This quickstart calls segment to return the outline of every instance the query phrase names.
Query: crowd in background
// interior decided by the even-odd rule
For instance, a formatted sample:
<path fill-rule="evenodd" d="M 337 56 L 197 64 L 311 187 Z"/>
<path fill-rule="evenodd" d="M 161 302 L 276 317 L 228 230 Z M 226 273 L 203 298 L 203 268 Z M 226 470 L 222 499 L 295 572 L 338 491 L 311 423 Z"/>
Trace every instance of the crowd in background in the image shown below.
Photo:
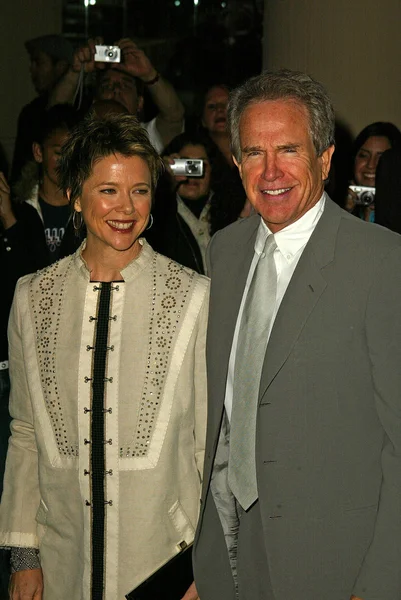
<path fill-rule="evenodd" d="M 165 168 L 157 186 L 152 212 L 152 226 L 143 233 L 154 250 L 202 274 L 207 274 L 206 249 L 213 234 L 238 219 L 246 218 L 252 211 L 245 195 L 237 169 L 232 159 L 227 124 L 227 108 L 230 90 L 224 81 L 209 81 L 205 89 L 198 115 L 187 120 L 183 104 L 174 89 L 140 49 L 129 39 L 120 40 L 121 63 L 106 63 L 95 60 L 95 46 L 100 40 L 89 40 L 87 45 L 75 50 L 60 36 L 44 36 L 26 43 L 31 62 L 31 77 L 38 96 L 21 110 L 11 170 L 0 174 L 0 249 L 3 278 L 0 343 L 1 384 L 0 409 L 0 471 L 3 472 L 8 436 L 9 419 L 7 413 L 9 386 L 8 374 L 7 323 L 15 286 L 19 277 L 48 265 L 74 252 L 85 238 L 85 226 L 74 218 L 68 199 L 60 188 L 57 168 L 62 149 L 70 133 L 88 113 L 100 119 L 109 114 L 130 114 L 138 117 L 158 153 L 163 157 Z M 369 124 L 359 133 L 349 151 L 335 157 L 326 187 L 332 198 L 346 210 L 367 221 L 375 222 L 401 234 L 401 133 L 395 125 L 388 123 L 384 114 L 381 122 Z M 172 167 L 177 158 L 203 161 L 203 177 L 175 175 Z M 144 97 L 151 100 L 155 117 L 144 123 Z"/>

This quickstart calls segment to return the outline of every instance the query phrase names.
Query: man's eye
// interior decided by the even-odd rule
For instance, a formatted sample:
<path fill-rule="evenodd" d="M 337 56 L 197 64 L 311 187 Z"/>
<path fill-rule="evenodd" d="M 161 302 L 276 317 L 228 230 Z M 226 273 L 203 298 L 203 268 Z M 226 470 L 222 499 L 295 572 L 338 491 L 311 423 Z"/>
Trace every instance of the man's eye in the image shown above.
<path fill-rule="evenodd" d="M 207 107 L 210 110 L 216 110 L 217 105 L 215 104 L 208 104 Z"/>

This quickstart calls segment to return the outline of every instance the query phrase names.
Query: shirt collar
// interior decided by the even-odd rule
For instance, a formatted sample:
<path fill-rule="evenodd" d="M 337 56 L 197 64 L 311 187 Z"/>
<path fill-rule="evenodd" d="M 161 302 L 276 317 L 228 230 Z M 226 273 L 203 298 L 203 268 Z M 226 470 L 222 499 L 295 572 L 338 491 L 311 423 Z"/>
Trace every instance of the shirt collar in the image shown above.
<path fill-rule="evenodd" d="M 299 219 L 281 230 L 274 235 L 278 249 L 285 259 L 290 262 L 295 254 L 304 246 L 305 246 L 323 213 L 326 197 L 325 191 L 318 202 Z M 262 253 L 265 245 L 266 239 L 272 233 L 261 217 L 255 244 L 255 252 L 259 255 Z"/>

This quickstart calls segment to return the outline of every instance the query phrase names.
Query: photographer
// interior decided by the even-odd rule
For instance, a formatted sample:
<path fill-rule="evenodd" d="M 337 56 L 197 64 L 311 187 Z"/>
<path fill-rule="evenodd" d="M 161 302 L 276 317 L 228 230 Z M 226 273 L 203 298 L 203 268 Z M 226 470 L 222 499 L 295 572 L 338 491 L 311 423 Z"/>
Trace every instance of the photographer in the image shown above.
<path fill-rule="evenodd" d="M 121 49 L 121 62 L 108 63 L 95 61 L 96 50 L 94 46 L 103 43 L 100 38 L 88 40 L 88 44 L 75 51 L 73 58 L 72 65 L 54 88 L 50 97 L 49 106 L 67 102 L 73 104 L 80 78 L 81 71 L 87 74 L 92 73 L 96 75 L 96 80 L 94 94 L 94 100 L 115 100 L 125 107 L 131 114 L 140 115 L 142 111 L 144 102 L 144 87 L 148 89 L 150 96 L 158 111 L 157 117 L 146 123 L 141 123 L 147 132 L 154 147 L 160 153 L 164 146 L 183 130 L 184 108 L 171 84 L 160 75 L 144 52 L 131 39 L 125 38 L 115 43 Z"/>
<path fill-rule="evenodd" d="M 376 122 L 365 127 L 356 138 L 353 145 L 352 160 L 353 169 L 351 177 L 351 185 L 361 186 L 375 188 L 376 169 L 381 155 L 387 150 L 391 148 L 401 148 L 401 133 L 396 126 L 391 123 L 381 122 Z M 349 187 L 345 207 L 348 211 L 355 214 L 364 220 L 374 222 L 375 218 L 374 207 L 374 203 L 364 204 L 359 194 Z"/>
<path fill-rule="evenodd" d="M 244 205 L 244 196 L 236 194 L 231 181 L 227 176 L 226 170 L 222 169 L 213 144 L 206 134 L 194 133 L 184 133 L 176 137 L 164 150 L 164 159 L 168 169 L 166 175 L 169 180 L 170 190 L 160 189 L 156 195 L 155 212 L 155 231 L 158 231 L 160 219 L 158 213 L 167 205 L 174 204 L 176 215 L 175 224 L 168 229 L 169 240 L 165 253 L 178 262 L 193 269 L 202 274 L 206 273 L 206 250 L 212 234 L 233 222 L 239 217 Z M 201 177 L 174 173 L 170 168 L 175 159 L 201 160 L 203 164 L 203 173 Z M 175 194 L 175 201 L 170 202 L 168 197 Z"/>

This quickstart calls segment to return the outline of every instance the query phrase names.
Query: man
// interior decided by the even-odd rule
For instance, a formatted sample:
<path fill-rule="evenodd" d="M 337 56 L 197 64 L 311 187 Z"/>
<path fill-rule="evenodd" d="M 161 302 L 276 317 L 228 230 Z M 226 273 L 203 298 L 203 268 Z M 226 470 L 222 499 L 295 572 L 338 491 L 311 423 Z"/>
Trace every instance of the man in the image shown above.
<path fill-rule="evenodd" d="M 42 118 L 47 106 L 50 92 L 59 80 L 66 72 L 71 62 L 73 51 L 71 44 L 60 35 L 45 35 L 28 41 L 24 44 L 30 56 L 30 71 L 33 85 L 38 95 L 35 99 L 23 108 L 19 116 L 12 168 L 11 178 L 13 182 L 19 178 L 22 168 L 28 160 L 32 160 L 32 145 L 38 120 Z"/>
<path fill-rule="evenodd" d="M 321 85 L 302 73 L 283 71 L 256 76 L 234 91 L 228 108 L 233 151 L 247 195 L 258 213 L 218 233 L 210 243 L 209 258 L 212 283 L 208 347 L 209 391 L 209 416 L 201 513 L 194 551 L 195 580 L 200 598 L 207 600 L 280 600 L 287 597 L 296 600 L 385 600 L 399 600 L 401 593 L 401 322 L 401 238 L 391 232 L 356 219 L 340 209 L 323 192 L 333 150 L 334 116 L 332 106 Z"/>
<path fill-rule="evenodd" d="M 158 111 L 157 117 L 148 122 L 143 124 L 149 135 L 151 142 L 159 152 L 177 135 L 183 131 L 184 108 L 171 84 L 164 79 L 156 70 L 146 55 L 132 40 L 125 38 L 115 44 L 121 48 L 121 62 L 110 64 L 95 61 L 95 44 L 102 43 L 102 39 L 88 40 L 87 46 L 78 49 L 74 54 L 72 64 L 53 91 L 50 100 L 50 105 L 74 101 L 79 83 L 81 71 L 88 73 L 96 73 L 96 82 L 94 100 L 114 100 L 120 103 L 129 113 L 140 115 L 143 109 L 144 99 L 144 86 L 149 92 L 150 96 Z"/>

